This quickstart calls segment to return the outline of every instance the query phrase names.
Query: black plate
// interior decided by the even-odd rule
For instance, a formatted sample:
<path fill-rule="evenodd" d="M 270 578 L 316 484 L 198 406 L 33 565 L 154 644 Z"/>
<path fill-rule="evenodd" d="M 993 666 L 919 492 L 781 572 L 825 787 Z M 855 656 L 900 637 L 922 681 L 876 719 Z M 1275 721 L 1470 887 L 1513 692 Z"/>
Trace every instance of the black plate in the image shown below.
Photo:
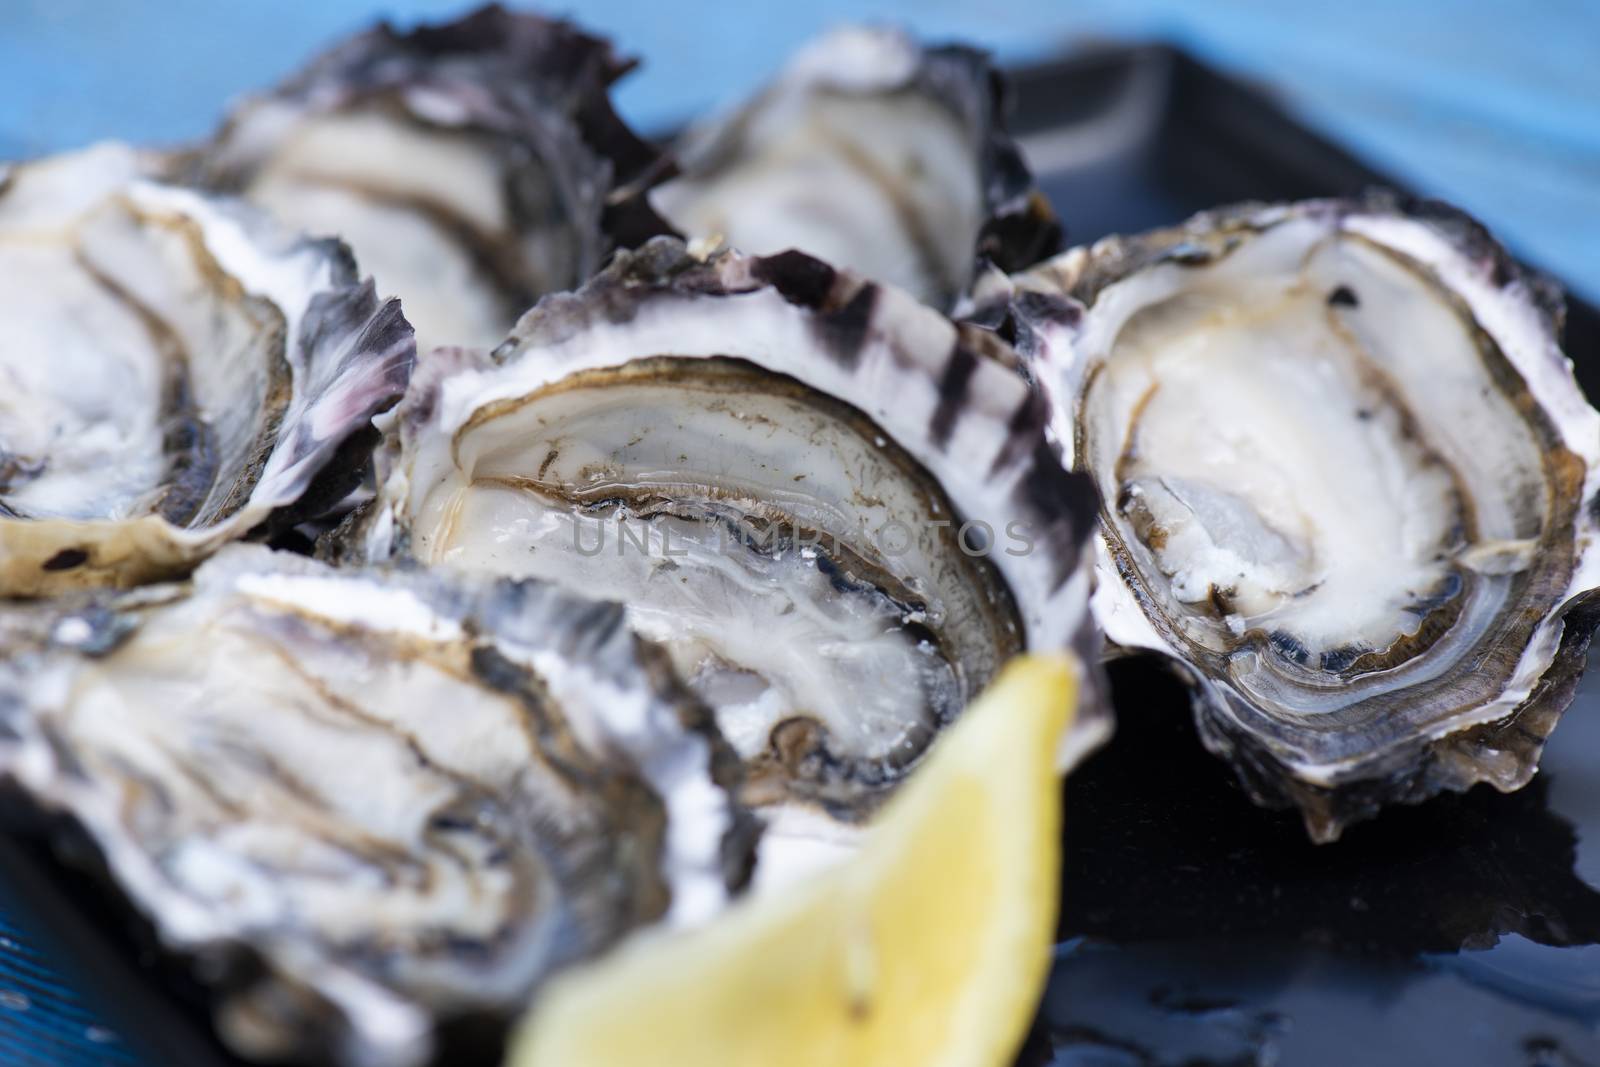
<path fill-rule="evenodd" d="M 1503 797 L 1485 788 L 1385 814 L 1327 847 L 1307 844 L 1297 816 L 1254 808 L 1195 737 L 1182 687 L 1147 660 L 1114 666 L 1119 735 L 1069 781 L 1060 946 L 1040 1015 L 1019 1062 L 1080 1067 L 1273 1064 L 1290 1067 L 1450 1064 L 1600 1065 L 1600 743 L 1600 680 L 1587 682 L 1553 739 L 1540 778 L 1518 794 Z M 1174 222 L 1197 210 L 1233 201 L 1352 194 L 1389 181 L 1296 123 L 1263 93 L 1217 74 L 1171 48 L 1110 50 L 1016 73 L 1018 128 L 1075 242 Z M 0 1062 L 11 1064 L 231 1065 L 211 1035 L 197 986 L 152 948 L 137 922 L 27 832 L 0 834 Z M 1600 315 L 1576 301 L 1569 307 L 1567 348 L 1591 397 L 1600 392 Z"/>

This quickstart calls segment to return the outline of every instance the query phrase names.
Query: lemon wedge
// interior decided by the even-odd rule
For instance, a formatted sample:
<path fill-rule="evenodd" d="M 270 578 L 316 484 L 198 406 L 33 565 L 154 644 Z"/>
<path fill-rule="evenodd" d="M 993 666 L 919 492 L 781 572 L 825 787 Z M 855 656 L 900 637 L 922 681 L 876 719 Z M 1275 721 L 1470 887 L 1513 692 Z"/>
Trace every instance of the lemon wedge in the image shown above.
<path fill-rule="evenodd" d="M 1009 1063 L 1026 1032 L 1046 975 L 1058 901 L 1061 789 L 1054 756 L 1075 704 L 1077 667 L 1066 657 L 1016 658 L 949 732 L 871 826 L 859 856 L 792 885 L 753 896 L 702 928 L 641 935 L 600 960 L 565 973 L 546 988 L 513 1039 L 508 1062 L 513 1067 L 641 1067 L 652 1064 L 703 1067 L 876 1067 L 987 1067 Z"/>

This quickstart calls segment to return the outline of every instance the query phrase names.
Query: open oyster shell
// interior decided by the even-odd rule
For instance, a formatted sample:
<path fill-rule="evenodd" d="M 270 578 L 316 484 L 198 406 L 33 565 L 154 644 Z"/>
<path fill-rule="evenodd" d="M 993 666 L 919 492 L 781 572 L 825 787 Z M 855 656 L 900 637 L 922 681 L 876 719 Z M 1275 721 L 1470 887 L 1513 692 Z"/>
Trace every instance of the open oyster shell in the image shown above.
<path fill-rule="evenodd" d="M 960 46 L 924 47 L 903 32 L 887 28 L 847 27 L 822 36 L 798 53 L 776 80 L 746 105 L 722 119 L 691 130 L 678 146 L 684 175 L 654 190 L 653 201 L 678 228 L 695 237 L 719 237 L 746 253 L 768 254 L 794 248 L 903 289 L 943 309 L 967 290 L 980 256 L 1009 271 L 1029 266 L 1060 249 L 1061 230 L 1004 126 L 1005 98 L 999 74 L 980 51 Z"/>
<path fill-rule="evenodd" d="M 1487 782 L 1505 792 L 1525 785 L 1583 667 L 1600 576 L 1594 543 L 1600 473 L 1600 415 L 1586 402 L 1558 345 L 1562 302 L 1549 284 L 1520 270 L 1478 224 L 1448 208 L 1376 195 L 1366 200 L 1242 206 L 1200 215 L 1179 227 L 1075 250 L 1001 286 L 1020 345 L 1055 398 L 1057 431 L 1104 498 L 1096 615 L 1114 644 L 1171 655 L 1194 682 L 1196 715 L 1208 747 L 1230 758 L 1258 801 L 1300 806 L 1312 836 L 1325 841 L 1382 805 Z"/>
<path fill-rule="evenodd" d="M 8 655 L 0 670 L 0 776 L 83 827 L 115 881 L 170 948 L 197 956 L 202 973 L 219 985 L 217 1022 L 224 1039 L 247 1055 L 296 1059 L 330 1050 L 346 1064 L 411 1064 L 428 1057 L 436 1019 L 515 1012 L 550 970 L 598 952 L 644 922 L 695 922 L 716 912 L 743 873 L 749 840 L 725 786 L 738 771 L 702 707 L 677 684 L 663 655 L 628 633 L 619 610 L 529 583 L 412 571 L 340 570 L 257 546 L 230 546 L 196 571 L 193 582 L 90 595 L 12 612 L 0 624 Z"/>
<path fill-rule="evenodd" d="M 391 421 L 375 504 L 330 541 L 330 549 L 374 560 L 403 554 L 430 563 L 536 577 L 626 604 L 631 625 L 666 647 L 746 763 L 745 798 L 776 819 L 820 820 L 821 835 L 868 815 L 1011 653 L 1089 643 L 1087 552 L 1096 504 L 1088 481 L 1065 472 L 1045 435 L 1046 408 L 993 335 L 957 325 L 908 296 L 792 252 L 762 259 L 724 252 L 702 262 L 665 237 L 619 259 L 581 290 L 544 299 L 492 356 L 441 348 L 428 357 Z M 1097 706 L 1084 709 L 1063 755 L 1069 760 L 1105 736 L 1110 723 Z"/>
<path fill-rule="evenodd" d="M 540 295 L 581 284 L 618 240 L 628 244 L 666 230 L 642 198 L 643 189 L 666 172 L 653 149 L 630 131 L 611 109 L 607 88 L 632 65 L 615 57 L 608 43 L 561 22 L 490 6 L 448 23 L 399 32 L 384 24 L 330 49 L 279 88 L 238 105 L 217 135 L 188 162 L 190 176 L 206 185 L 242 194 L 301 231 L 336 234 L 350 244 L 381 290 L 401 296 L 424 351 L 440 343 L 492 346 Z"/>
<path fill-rule="evenodd" d="M 35 595 L 83 585 L 125 585 L 179 573 L 226 541 L 239 538 L 269 519 L 283 519 L 339 497 L 358 479 L 374 437 L 370 417 L 400 396 L 414 360 L 413 336 L 395 301 L 379 303 L 370 282 L 359 284 L 347 250 L 336 241 L 310 241 L 283 233 L 252 208 L 144 179 L 151 163 L 126 146 L 109 145 L 15 166 L 0 176 L 0 433 L 0 595 Z"/>

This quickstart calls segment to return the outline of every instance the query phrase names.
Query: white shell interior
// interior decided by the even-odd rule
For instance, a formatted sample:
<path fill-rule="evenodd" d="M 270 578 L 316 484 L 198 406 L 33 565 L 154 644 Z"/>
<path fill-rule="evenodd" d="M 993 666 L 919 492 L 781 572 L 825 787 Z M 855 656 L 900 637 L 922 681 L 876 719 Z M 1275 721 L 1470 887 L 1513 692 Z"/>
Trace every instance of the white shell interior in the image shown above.
<path fill-rule="evenodd" d="M 1268 643 L 1238 654 L 1229 669 L 1246 692 L 1302 714 L 1332 711 L 1377 692 L 1421 683 L 1447 669 L 1506 604 L 1515 574 L 1525 569 L 1552 507 L 1544 464 L 1548 439 L 1517 406 L 1509 365 L 1482 353 L 1476 325 L 1424 266 L 1316 218 L 1292 218 L 1245 239 L 1214 264 L 1160 263 L 1101 290 L 1076 347 L 1086 373 L 1078 420 L 1080 458 L 1100 484 L 1111 523 L 1177 638 L 1197 648 L 1228 654 L 1252 631 Z M 1404 666 L 1351 681 L 1336 674 L 1367 654 L 1399 649 Z M 1422 648 L 1439 639 L 1442 647 L 1416 660 L 1396 643 L 1419 634 Z"/>
<path fill-rule="evenodd" d="M 288 379 L 283 337 L 291 324 L 272 304 L 244 299 L 196 221 L 206 218 L 167 201 L 155 187 L 140 184 L 135 154 L 118 146 L 106 146 L 22 169 L 0 207 L 0 309 L 8 326 L 0 336 L 0 457 L 0 495 L 13 510 L 34 518 L 123 519 L 153 511 L 170 479 L 167 433 L 174 388 L 182 388 L 189 406 L 217 435 L 215 455 L 238 458 L 271 414 L 265 401 L 274 376 Z M 231 481 L 240 472 L 223 470 L 216 478 Z"/>
<path fill-rule="evenodd" d="M 838 751 L 893 764 L 917 755 L 941 722 L 957 713 L 1004 655 L 984 615 L 995 613 L 953 552 L 951 529 L 920 520 L 947 513 L 948 505 L 894 462 L 885 439 L 836 418 L 790 389 L 763 394 L 759 377 L 744 372 L 732 381 L 685 379 L 661 384 L 642 374 L 552 390 L 478 423 L 457 438 L 452 468 L 417 497 L 411 550 L 426 561 L 544 579 L 627 605 L 632 626 L 671 650 L 680 672 L 718 712 L 719 727 L 745 758 L 764 751 L 774 726 L 799 713 L 825 724 Z M 916 611 L 886 595 L 853 560 L 896 576 L 899 593 L 919 598 Z M 774 524 L 760 531 L 738 524 L 746 517 Z M 935 633 L 949 642 L 942 650 L 929 640 Z"/>
<path fill-rule="evenodd" d="M 1212 620 L 1212 596 L 1226 598 L 1224 620 L 1236 633 L 1261 625 L 1290 634 L 1310 651 L 1329 651 L 1353 643 L 1380 650 L 1398 633 L 1414 632 L 1421 618 L 1412 609 L 1453 566 L 1465 519 L 1453 466 L 1414 432 L 1405 387 L 1461 392 L 1478 425 L 1515 418 L 1503 393 L 1484 390 L 1486 372 L 1457 316 L 1381 253 L 1351 241 L 1321 245 L 1297 272 L 1239 277 L 1240 263 L 1186 278 L 1182 292 L 1140 308 L 1120 329 L 1101 374 L 1092 380 L 1084 402 L 1098 471 L 1115 455 L 1117 508 L 1167 579 L 1174 599 Z M 1525 433 L 1514 436 L 1495 461 L 1536 489 L 1540 483 L 1538 444 Z M 1489 536 L 1512 540 L 1538 530 L 1517 530 L 1511 517 L 1490 515 Z M 1328 302 L 1340 285 L 1362 301 L 1356 308 Z M 1241 255 L 1270 253 L 1271 234 Z M 1429 433 L 1449 434 L 1453 418 Z"/>

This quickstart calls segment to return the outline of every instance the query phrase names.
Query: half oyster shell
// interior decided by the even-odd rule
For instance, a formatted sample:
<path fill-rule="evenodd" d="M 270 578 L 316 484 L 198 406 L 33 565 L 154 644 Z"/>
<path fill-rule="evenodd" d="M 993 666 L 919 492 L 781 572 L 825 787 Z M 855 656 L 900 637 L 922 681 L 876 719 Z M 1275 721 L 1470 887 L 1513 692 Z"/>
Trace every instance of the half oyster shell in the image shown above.
<path fill-rule="evenodd" d="M 426 358 L 392 421 L 374 506 L 339 534 L 333 548 L 374 560 L 405 554 L 425 562 L 539 578 L 627 604 L 630 624 L 666 647 L 745 762 L 748 802 L 855 823 L 873 810 L 1008 656 L 1022 649 L 1091 645 L 1086 544 L 1096 507 L 1091 484 L 1064 471 L 1045 435 L 1046 408 L 992 334 L 957 325 L 908 296 L 793 252 L 763 259 L 724 252 L 702 262 L 675 240 L 659 239 L 613 264 L 578 292 L 545 298 L 492 356 L 442 348 Z M 1098 708 L 1087 708 L 1067 744 L 1066 759 L 1103 739 L 1110 725 Z"/>
<path fill-rule="evenodd" d="M 1600 415 L 1586 402 L 1558 345 L 1562 302 L 1550 284 L 1521 270 L 1478 224 L 1451 209 L 1375 195 L 1367 200 L 1243 206 L 1200 215 L 1179 227 L 1078 249 L 1013 280 L 1008 299 L 1021 346 L 1056 399 L 1056 426 L 1077 467 L 1094 477 L 1104 499 L 1096 616 L 1116 645 L 1171 655 L 1194 681 L 1196 714 L 1206 745 L 1231 760 L 1258 801 L 1299 805 L 1313 838 L 1327 841 L 1386 802 L 1410 802 L 1484 781 L 1505 792 L 1525 785 L 1583 667 L 1600 575 L 1594 544 L 1600 475 Z"/>
<path fill-rule="evenodd" d="M 227 1042 L 248 1056 L 305 1059 L 330 1050 L 345 1064 L 412 1064 L 428 1058 L 436 1020 L 516 1011 L 549 971 L 600 951 L 645 922 L 696 922 L 721 908 L 749 843 L 724 784 L 738 765 L 721 748 L 707 712 L 676 684 L 664 656 L 627 632 L 620 611 L 538 585 L 425 572 L 340 570 L 257 546 L 230 546 L 197 570 L 192 581 L 18 609 L 0 619 L 8 656 L 0 671 L 0 775 L 85 830 L 113 878 L 169 948 L 196 956 L 201 973 L 218 985 L 217 1025 Z"/>
<path fill-rule="evenodd" d="M 1009 271 L 1024 268 L 1060 250 L 1061 230 L 1005 128 L 1006 99 L 1000 76 L 981 51 L 961 46 L 924 47 L 903 32 L 886 28 L 846 27 L 822 36 L 798 53 L 774 82 L 732 115 L 691 130 L 678 147 L 684 174 L 653 192 L 654 202 L 681 231 L 696 237 L 718 237 L 747 253 L 770 254 L 794 248 L 907 291 L 936 307 L 947 308 L 968 289 L 980 256 Z"/>
<path fill-rule="evenodd" d="M 246 100 L 189 163 L 190 176 L 205 185 L 243 195 L 301 231 L 336 234 L 350 244 L 383 291 L 401 295 L 423 351 L 439 343 L 492 346 L 540 295 L 577 286 L 597 269 L 616 241 L 630 244 L 666 230 L 641 195 L 665 170 L 655 151 L 627 128 L 611 109 L 607 88 L 632 66 L 616 57 L 608 43 L 561 22 L 489 6 L 453 22 L 400 32 L 384 24 L 330 49 L 274 92 Z"/>
<path fill-rule="evenodd" d="M 224 542 L 331 502 L 356 484 L 375 436 L 369 418 L 397 400 L 415 358 L 412 335 L 396 301 L 378 302 L 371 283 L 359 284 L 347 250 L 336 241 L 310 241 L 285 234 L 246 206 L 145 180 L 152 162 L 124 145 L 108 145 L 16 166 L 0 175 L 0 395 L 0 596 L 35 595 L 86 585 L 126 585 L 180 573 Z"/>

